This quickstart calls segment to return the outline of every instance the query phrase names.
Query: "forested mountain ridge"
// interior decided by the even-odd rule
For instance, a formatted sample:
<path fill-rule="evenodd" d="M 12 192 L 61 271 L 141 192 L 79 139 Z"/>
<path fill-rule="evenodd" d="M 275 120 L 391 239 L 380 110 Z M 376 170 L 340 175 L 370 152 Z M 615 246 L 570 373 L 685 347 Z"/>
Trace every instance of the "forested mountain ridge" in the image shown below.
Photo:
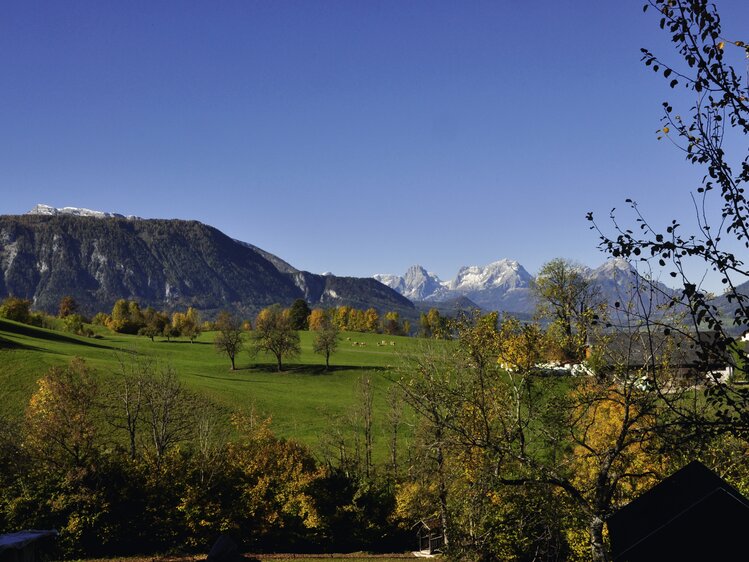
<path fill-rule="evenodd" d="M 297 298 L 305 298 L 311 305 L 375 307 L 381 310 L 413 310 L 412 302 L 371 279 L 344 278 L 325 276 L 277 267 L 283 261 L 251 245 L 233 240 L 215 228 L 196 221 L 32 214 L 0 216 L 0 296 L 12 295 L 31 299 L 37 309 L 54 313 L 62 296 L 72 295 L 86 313 L 109 310 L 115 301 L 121 298 L 136 300 L 142 305 L 170 309 L 192 306 L 209 313 L 222 308 L 229 308 L 248 314 L 274 303 L 287 305 Z"/>

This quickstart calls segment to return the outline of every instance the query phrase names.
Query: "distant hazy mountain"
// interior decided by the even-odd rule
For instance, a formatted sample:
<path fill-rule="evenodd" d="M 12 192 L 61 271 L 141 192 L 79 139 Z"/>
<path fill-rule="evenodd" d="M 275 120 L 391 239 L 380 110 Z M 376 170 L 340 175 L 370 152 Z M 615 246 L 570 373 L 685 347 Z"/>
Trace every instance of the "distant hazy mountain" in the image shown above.
<path fill-rule="evenodd" d="M 297 270 L 279 258 L 252 245 L 235 241 L 214 228 L 195 221 L 125 218 L 117 214 L 69 208 L 60 210 L 39 206 L 31 213 L 21 216 L 0 216 L 0 297 L 11 295 L 32 299 L 36 309 L 55 312 L 62 296 L 72 295 L 87 313 L 109 310 L 118 298 L 134 299 L 145 305 L 169 309 L 193 306 L 210 313 L 227 307 L 249 314 L 273 303 L 287 305 L 297 298 L 304 298 L 312 305 L 332 306 L 345 305 L 415 314 L 412 302 L 371 278 L 365 279 L 319 275 Z"/>
<path fill-rule="evenodd" d="M 427 303 L 444 302 L 461 297 L 465 297 L 483 309 L 509 312 L 529 317 L 536 309 L 536 301 L 531 286 L 533 278 L 516 260 L 503 259 L 484 266 L 468 266 L 460 268 L 455 278 L 448 282 L 443 282 L 420 266 L 412 266 L 404 276 L 380 274 L 374 277 L 413 301 Z M 643 287 L 646 283 L 629 263 L 620 259 L 611 259 L 595 269 L 581 267 L 581 272 L 598 286 L 602 299 L 610 303 L 619 302 L 626 303 L 637 286 Z M 663 284 L 654 283 L 660 294 L 658 302 L 663 302 L 674 293 Z M 645 301 L 649 302 L 648 292 L 642 292 Z"/>
<path fill-rule="evenodd" d="M 425 313 L 434 307 L 443 315 L 451 317 L 455 317 L 459 314 L 463 312 L 469 313 L 474 310 L 482 308 L 480 306 L 466 297 L 462 296 L 455 298 L 442 301 L 414 301 L 414 304 L 419 313 Z"/>
<path fill-rule="evenodd" d="M 725 327 L 726 331 L 735 335 L 743 334 L 746 330 L 746 326 L 734 324 L 734 315 L 738 305 L 735 298 L 730 301 L 725 293 L 716 297 L 712 302 L 718 309 L 722 315 L 726 320 Z M 749 281 L 736 285 L 736 293 L 749 297 Z"/>
<path fill-rule="evenodd" d="M 504 259 L 485 266 L 474 266 L 462 267 L 458 272 L 456 278 L 448 282 L 441 281 L 436 275 L 429 273 L 421 266 L 413 266 L 402 276 L 381 274 L 374 277 L 413 301 L 422 301 L 436 303 L 447 302 L 462 298 L 466 298 L 480 307 L 489 310 L 499 310 L 518 313 L 531 313 L 535 306 L 529 286 L 532 276 L 516 261 Z"/>
<path fill-rule="evenodd" d="M 658 314 L 656 306 L 665 305 L 677 292 L 656 280 L 644 278 L 627 260 L 618 258 L 608 260 L 596 269 L 586 269 L 586 274 L 597 286 L 603 299 L 610 304 L 619 302 L 622 307 L 632 304 L 638 307 L 644 306 L 649 308 L 651 313 Z"/>

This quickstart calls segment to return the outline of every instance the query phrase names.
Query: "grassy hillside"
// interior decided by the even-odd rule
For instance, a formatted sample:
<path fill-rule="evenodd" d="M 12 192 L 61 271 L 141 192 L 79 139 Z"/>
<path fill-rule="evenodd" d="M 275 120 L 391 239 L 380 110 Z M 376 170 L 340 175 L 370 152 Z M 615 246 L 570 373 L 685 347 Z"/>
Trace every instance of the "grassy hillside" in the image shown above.
<path fill-rule="evenodd" d="M 172 366 L 187 386 L 230 412 L 254 408 L 258 413 L 272 417 L 274 430 L 278 435 L 297 439 L 313 447 L 317 447 L 320 435 L 331 430 L 334 417 L 345 418 L 355 404 L 358 382 L 362 375 L 370 376 L 375 390 L 374 411 L 376 432 L 375 456 L 384 459 L 386 448 L 384 423 L 387 391 L 396 375 L 395 368 L 402 354 L 418 350 L 420 342 L 413 338 L 386 336 L 378 334 L 342 333 L 339 349 L 331 358 L 331 371 L 324 372 L 324 358 L 312 352 L 312 332 L 301 332 L 302 356 L 285 364 L 285 373 L 275 373 L 275 357 L 262 355 L 252 359 L 245 351 L 237 359 L 237 371 L 230 371 L 228 358 L 216 352 L 213 345 L 214 332 L 205 332 L 192 344 L 185 340 L 151 342 L 148 338 L 116 334 L 100 329 L 98 338 L 79 337 L 65 332 L 48 330 L 0 319 L 0 413 L 17 415 L 22 412 L 40 377 L 52 366 L 66 364 L 72 357 L 81 356 L 103 378 L 115 376 L 118 370 L 118 358 L 137 352 Z"/>

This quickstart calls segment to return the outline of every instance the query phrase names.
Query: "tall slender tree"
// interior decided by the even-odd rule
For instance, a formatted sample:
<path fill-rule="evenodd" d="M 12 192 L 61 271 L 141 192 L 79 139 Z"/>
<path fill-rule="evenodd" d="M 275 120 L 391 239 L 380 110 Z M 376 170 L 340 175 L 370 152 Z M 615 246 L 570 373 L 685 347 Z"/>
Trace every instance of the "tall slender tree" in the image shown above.
<path fill-rule="evenodd" d="M 215 325 L 217 333 L 214 339 L 214 345 L 217 351 L 222 353 L 226 353 L 230 360 L 231 364 L 231 370 L 235 370 L 235 357 L 243 348 L 244 343 L 243 336 L 243 332 L 240 320 L 227 311 L 222 311 L 218 316 Z"/>

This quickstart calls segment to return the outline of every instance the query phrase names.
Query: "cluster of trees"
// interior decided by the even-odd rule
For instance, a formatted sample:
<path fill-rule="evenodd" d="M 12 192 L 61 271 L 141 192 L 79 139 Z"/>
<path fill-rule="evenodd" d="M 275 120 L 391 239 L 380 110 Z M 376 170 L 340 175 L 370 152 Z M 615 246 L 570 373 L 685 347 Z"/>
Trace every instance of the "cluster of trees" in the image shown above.
<path fill-rule="evenodd" d="M 71 296 L 66 296 L 61 299 L 57 319 L 61 320 L 61 326 L 54 317 L 40 312 L 31 310 L 32 300 L 20 298 L 11 295 L 5 298 L 0 305 L 0 317 L 19 322 L 50 329 L 60 329 L 80 335 L 93 336 L 93 331 L 84 325 L 88 320 L 78 312 L 77 302 Z"/>
<path fill-rule="evenodd" d="M 376 333 L 382 330 L 379 313 L 373 308 L 362 310 L 347 306 L 340 306 L 324 311 L 321 310 L 315 314 L 318 319 L 323 312 L 330 322 L 334 324 L 342 331 L 347 331 Z M 317 323 L 316 318 L 310 317 L 310 329 L 314 329 Z"/>
<path fill-rule="evenodd" d="M 749 431 L 736 427 L 730 432 L 714 432 L 709 420 L 714 410 L 700 398 L 704 387 L 686 384 L 674 370 L 666 353 L 636 365 L 629 354 L 647 343 L 642 323 L 619 324 L 613 316 L 608 323 L 618 325 L 617 337 L 628 342 L 622 349 L 608 346 L 606 337 L 598 339 L 601 347 L 590 349 L 599 362 L 591 362 L 592 376 L 549 377 L 539 366 L 548 354 L 556 352 L 558 344 L 555 328 L 521 323 L 516 318 L 477 313 L 457 323 L 457 346 L 427 346 L 403 367 L 399 386 L 418 419 L 413 455 L 421 455 L 421 471 L 402 484 L 409 497 L 399 497 L 403 511 L 416 520 L 435 513 L 440 517 L 448 552 L 461 559 L 538 560 L 608 560 L 605 522 L 617 509 L 693 458 L 701 458 L 744 490 L 749 489 Z"/>
<path fill-rule="evenodd" d="M 169 340 L 174 337 L 187 337 L 191 343 L 200 335 L 202 328 L 199 312 L 190 306 L 185 312 L 174 311 L 171 316 L 166 312 L 155 310 L 152 306 L 142 309 L 137 302 L 124 299 L 120 299 L 114 303 L 111 314 L 98 313 L 92 318 L 92 323 L 106 327 L 114 332 L 147 336 L 153 341 L 155 337 L 160 336 Z"/>
<path fill-rule="evenodd" d="M 300 338 L 297 327 L 302 320 L 307 324 L 307 317 L 298 314 L 299 308 L 282 309 L 278 304 L 261 310 L 256 317 L 254 330 L 249 331 L 248 342 L 244 338 L 244 325 L 238 318 L 226 311 L 221 312 L 213 326 L 217 333 L 214 339 L 214 344 L 218 352 L 226 354 L 230 360 L 232 370 L 236 369 L 236 355 L 246 348 L 252 357 L 260 353 L 271 354 L 276 358 L 278 372 L 283 371 L 283 360 L 296 357 L 301 353 Z M 339 329 L 323 310 L 319 315 L 312 311 L 307 316 L 314 319 L 309 328 L 315 332 L 313 340 L 313 351 L 325 356 L 326 370 L 330 368 L 330 356 L 337 349 L 339 338 Z"/>
<path fill-rule="evenodd" d="M 0 317 L 6 318 L 17 322 L 26 323 L 30 323 L 31 315 L 31 301 L 27 299 L 17 298 L 19 297 L 9 296 L 0 304 Z"/>
<path fill-rule="evenodd" d="M 65 296 L 60 300 L 57 318 L 62 322 L 55 322 L 55 317 L 31 310 L 31 300 L 8 296 L 0 305 L 0 317 L 49 329 L 60 329 L 80 335 L 93 336 L 95 332 L 85 325 L 89 323 L 102 326 L 119 333 L 144 335 L 153 341 L 155 337 L 173 338 L 180 337 L 188 338 L 192 343 L 204 329 L 216 329 L 212 323 L 201 323 L 200 314 L 191 306 L 184 312 L 176 311 L 171 314 L 148 307 L 142 310 L 138 302 L 121 299 L 115 302 L 110 314 L 99 312 L 90 320 L 79 312 L 79 305 L 72 296 Z"/>
<path fill-rule="evenodd" d="M 442 315 L 436 308 L 432 308 L 426 313 L 421 313 L 419 327 L 419 336 L 424 338 L 445 339 L 450 339 L 454 336 L 450 318 Z"/>
<path fill-rule="evenodd" d="M 310 330 L 318 330 L 323 319 L 334 325 L 341 331 L 349 331 L 367 333 L 382 333 L 390 335 L 410 335 L 411 327 L 409 320 L 401 320 L 399 313 L 395 311 L 388 311 L 381 317 L 375 308 L 363 310 L 348 306 L 341 306 L 327 309 L 314 308 L 308 316 L 308 326 Z"/>
<path fill-rule="evenodd" d="M 349 465 L 345 471 L 329 463 L 320 463 L 306 446 L 274 436 L 268 421 L 249 414 L 230 415 L 187 391 L 172 368 L 155 365 L 134 354 L 124 356 L 118 376 L 102 382 L 81 359 L 50 370 L 40 379 L 23 416 L 0 422 L 0 532 L 29 528 L 58 528 L 64 556 L 88 556 L 151 552 L 190 547 L 205 550 L 221 533 L 231 533 L 251 551 L 402 549 L 407 546 L 397 521 L 392 518 L 394 498 L 392 483 L 367 479 Z M 229 441 L 229 417 L 235 437 Z"/>

